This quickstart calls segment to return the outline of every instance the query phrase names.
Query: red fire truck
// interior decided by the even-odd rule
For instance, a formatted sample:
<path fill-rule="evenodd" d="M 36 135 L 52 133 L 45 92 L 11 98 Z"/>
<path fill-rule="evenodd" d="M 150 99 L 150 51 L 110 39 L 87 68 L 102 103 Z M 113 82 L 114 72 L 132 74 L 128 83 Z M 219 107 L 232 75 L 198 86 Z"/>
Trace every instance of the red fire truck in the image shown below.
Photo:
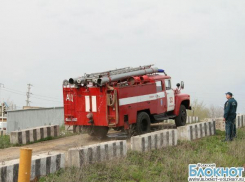
<path fill-rule="evenodd" d="M 184 82 L 178 83 L 176 89 L 172 89 L 171 77 L 166 74 L 163 70 L 152 66 L 154 65 L 147 65 L 134 68 L 129 67 L 98 73 L 89 74 L 76 78 L 72 78 L 63 81 L 63 94 L 65 123 L 66 125 L 81 126 L 89 131 L 88 133 L 92 136 L 103 137 L 107 135 L 109 128 L 114 128 L 115 130 L 119 130 L 123 129 L 129 133 L 134 133 L 141 134 L 149 132 L 151 123 L 160 122 L 169 119 L 174 119 L 177 126 L 182 126 L 186 124 L 186 109 L 191 109 L 190 104 L 190 95 L 181 93 L 181 91 L 184 87 Z"/>

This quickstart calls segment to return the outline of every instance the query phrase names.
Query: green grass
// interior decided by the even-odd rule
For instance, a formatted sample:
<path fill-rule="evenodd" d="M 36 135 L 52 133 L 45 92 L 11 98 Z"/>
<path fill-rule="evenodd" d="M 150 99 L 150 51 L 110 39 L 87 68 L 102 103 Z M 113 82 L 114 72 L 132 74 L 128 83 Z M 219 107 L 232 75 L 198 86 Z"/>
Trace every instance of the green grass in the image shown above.
<path fill-rule="evenodd" d="M 75 135 L 75 134 L 69 131 L 65 130 L 65 126 L 64 125 L 60 127 L 60 135 L 57 137 L 49 137 L 33 142 L 27 143 L 30 144 L 37 143 L 39 142 L 51 140 L 59 138 L 68 137 L 66 136 L 71 136 Z M 0 149 L 9 148 L 9 147 L 18 146 L 25 146 L 23 145 L 18 144 L 14 145 L 10 143 L 10 136 L 8 135 L 2 135 L 4 136 L 0 136 Z"/>
<path fill-rule="evenodd" d="M 134 182 L 149 182 L 187 181 L 188 173 L 188 164 L 205 163 L 216 163 L 218 166 L 225 167 L 244 166 L 245 162 L 245 129 L 238 129 L 238 138 L 231 142 L 221 142 L 221 140 L 225 138 L 225 132 L 217 131 L 217 135 L 200 139 L 192 142 L 179 142 L 178 146 L 165 148 L 166 149 L 155 150 L 150 152 L 144 153 L 129 151 L 126 158 L 96 164 L 88 165 L 81 169 L 73 168 L 69 168 L 63 169 L 54 174 L 41 178 L 39 182 L 74 182 L 80 181 L 89 182 L 121 182 L 125 181 Z"/>
<path fill-rule="evenodd" d="M 8 135 L 2 135 L 4 136 L 0 136 L 0 149 L 9 148 L 7 147 L 12 147 L 13 146 L 10 142 L 10 136 Z"/>

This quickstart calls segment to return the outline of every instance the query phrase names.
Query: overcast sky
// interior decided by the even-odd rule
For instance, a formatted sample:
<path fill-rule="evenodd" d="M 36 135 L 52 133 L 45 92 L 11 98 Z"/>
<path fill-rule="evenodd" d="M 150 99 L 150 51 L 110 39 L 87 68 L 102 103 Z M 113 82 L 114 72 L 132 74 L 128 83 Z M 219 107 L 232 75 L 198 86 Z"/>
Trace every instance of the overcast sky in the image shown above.
<path fill-rule="evenodd" d="M 225 91 L 233 92 L 239 104 L 239 112 L 245 112 L 245 61 L 245 0 L 239 0 L 162 0 L 119 0 L 92 0 L 83 1 L 79 0 L 42 1 L 24 0 L 18 1 L 0 0 L 0 83 L 3 83 L 6 89 L 1 90 L 1 99 L 12 100 L 19 107 L 25 106 L 27 83 L 33 84 L 32 90 L 31 105 L 36 106 L 49 107 L 62 105 L 62 81 L 71 77 L 76 77 L 88 73 L 129 66 L 136 66 L 148 64 L 154 64 L 158 67 L 164 69 L 173 79 L 174 86 L 177 82 L 185 81 L 185 92 L 191 94 L 192 100 L 197 99 L 208 105 L 223 106 L 225 99 Z"/>

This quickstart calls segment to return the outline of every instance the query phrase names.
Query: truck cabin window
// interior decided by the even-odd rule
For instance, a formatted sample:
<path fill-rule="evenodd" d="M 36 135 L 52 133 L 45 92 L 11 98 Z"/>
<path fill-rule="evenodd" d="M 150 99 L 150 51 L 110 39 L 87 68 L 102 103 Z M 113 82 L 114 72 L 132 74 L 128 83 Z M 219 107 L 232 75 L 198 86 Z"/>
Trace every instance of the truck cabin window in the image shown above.
<path fill-rule="evenodd" d="M 160 81 L 156 81 L 156 88 L 157 92 L 159 92 L 163 91 L 162 86 L 162 82 Z"/>
<path fill-rule="evenodd" d="M 166 90 L 171 90 L 171 81 L 169 80 L 165 80 L 165 86 Z"/>

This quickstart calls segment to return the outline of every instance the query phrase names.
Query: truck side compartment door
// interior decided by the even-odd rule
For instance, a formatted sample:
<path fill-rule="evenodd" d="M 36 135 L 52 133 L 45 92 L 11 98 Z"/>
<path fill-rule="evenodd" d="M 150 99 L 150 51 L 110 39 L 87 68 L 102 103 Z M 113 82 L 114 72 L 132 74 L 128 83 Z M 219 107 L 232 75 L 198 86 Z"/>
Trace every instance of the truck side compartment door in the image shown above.
<path fill-rule="evenodd" d="M 166 79 L 165 82 L 165 86 L 167 97 L 167 111 L 173 111 L 175 108 L 175 98 L 174 91 L 171 86 L 171 79 Z"/>

